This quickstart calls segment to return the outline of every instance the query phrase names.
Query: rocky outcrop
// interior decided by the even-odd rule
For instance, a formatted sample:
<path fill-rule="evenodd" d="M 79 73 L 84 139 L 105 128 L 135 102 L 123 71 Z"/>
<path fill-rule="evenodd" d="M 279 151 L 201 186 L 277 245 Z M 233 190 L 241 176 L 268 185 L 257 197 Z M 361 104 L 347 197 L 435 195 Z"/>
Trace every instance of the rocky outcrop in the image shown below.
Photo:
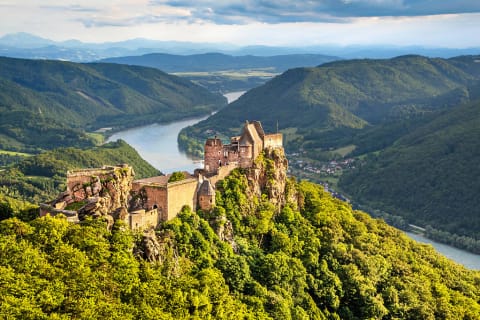
<path fill-rule="evenodd" d="M 60 194 L 55 200 L 48 204 L 50 208 L 44 210 L 51 214 L 57 211 L 66 210 L 76 211 L 78 220 L 83 221 L 88 215 L 96 218 L 103 217 L 107 222 L 109 227 L 113 226 L 115 218 L 125 220 L 130 198 L 130 193 L 134 176 L 133 168 L 125 164 L 118 166 L 106 166 L 100 169 L 87 169 L 71 171 L 67 173 L 67 191 Z"/>
<path fill-rule="evenodd" d="M 255 161 L 251 168 L 247 169 L 247 177 L 250 191 L 257 196 L 261 196 L 262 193 L 266 194 L 269 200 L 280 210 L 286 204 L 285 190 L 287 182 L 287 177 L 288 161 L 285 155 L 283 148 L 266 148 L 263 153 Z"/>
<path fill-rule="evenodd" d="M 234 232 L 233 227 L 231 221 L 224 216 L 218 216 L 208 222 L 214 230 L 219 239 L 230 244 L 234 252 L 237 252 L 238 247 L 234 239 Z"/>

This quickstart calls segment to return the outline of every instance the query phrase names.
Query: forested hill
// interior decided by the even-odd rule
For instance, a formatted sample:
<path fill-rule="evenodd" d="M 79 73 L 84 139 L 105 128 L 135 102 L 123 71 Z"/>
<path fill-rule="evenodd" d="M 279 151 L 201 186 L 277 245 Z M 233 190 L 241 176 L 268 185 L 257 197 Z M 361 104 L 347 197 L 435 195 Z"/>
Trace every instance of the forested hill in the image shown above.
<path fill-rule="evenodd" d="M 176 55 L 160 53 L 153 53 L 140 56 L 119 57 L 103 59 L 101 62 L 105 62 L 144 66 L 157 68 L 166 72 L 207 72 L 246 69 L 267 69 L 273 72 L 279 73 L 295 67 L 303 67 L 316 66 L 328 62 L 341 59 L 337 57 L 318 54 L 297 54 L 270 56 L 255 56 L 251 55 L 241 56 L 234 56 L 218 53 L 210 53 L 190 55 Z"/>
<path fill-rule="evenodd" d="M 189 116 L 205 115 L 223 106 L 226 102 L 224 97 L 212 93 L 184 79 L 169 75 L 156 69 L 112 64 L 78 64 L 70 62 L 0 58 L 0 149 L 24 149 L 47 148 L 66 146 L 87 146 L 93 143 L 82 131 L 86 129 L 91 130 L 101 127 L 132 126 L 155 122 L 165 122 Z"/>
<path fill-rule="evenodd" d="M 346 203 L 333 198 L 319 185 L 289 180 L 284 191 L 271 194 L 288 199 L 282 209 L 269 200 L 269 188 L 277 188 L 280 181 L 271 177 L 286 176 L 275 171 L 275 159 L 257 159 L 256 164 L 266 169 L 261 174 L 269 174 L 263 195 L 254 192 L 254 182 L 238 169 L 217 185 L 216 209 L 210 212 L 193 212 L 187 207 L 175 218 L 163 224 L 156 233 L 132 234 L 119 219 L 110 231 L 101 220 L 87 219 L 81 224 L 69 224 L 65 219 L 46 217 L 27 222 L 12 218 L 0 222 L 0 314 L 1 319 L 350 319 L 440 319 L 451 320 L 480 318 L 480 275 L 478 271 L 470 271 L 437 254 L 431 246 L 417 244 L 395 229 L 359 211 L 355 211 Z"/>
<path fill-rule="evenodd" d="M 341 187 L 353 195 L 356 200 L 404 217 L 410 222 L 423 226 L 429 225 L 437 229 L 445 230 L 460 235 L 467 235 L 480 241 L 480 198 L 478 194 L 480 187 L 480 168 L 479 164 L 480 154 L 480 99 L 474 102 L 443 112 L 429 122 L 408 133 L 377 155 L 368 157 L 366 163 L 357 170 L 352 171 L 341 179 Z M 480 86 L 476 86 L 471 93 L 479 96 Z"/>
<path fill-rule="evenodd" d="M 206 138 L 201 135 L 210 128 L 228 136 L 237 133 L 247 114 L 249 118 L 260 120 L 267 131 L 275 131 L 277 123 L 287 133 L 295 132 L 290 138 L 296 140 L 292 143 L 298 147 L 306 141 L 314 142 L 349 135 L 368 125 L 373 125 L 394 119 L 403 119 L 430 112 L 441 108 L 455 106 L 461 102 L 469 100 L 468 93 L 462 89 L 480 77 L 478 57 L 471 56 L 448 59 L 430 58 L 418 56 L 404 56 L 385 60 L 360 60 L 336 61 L 313 68 L 300 68 L 290 70 L 259 87 L 251 90 L 224 109 L 185 132 L 187 136 Z"/>

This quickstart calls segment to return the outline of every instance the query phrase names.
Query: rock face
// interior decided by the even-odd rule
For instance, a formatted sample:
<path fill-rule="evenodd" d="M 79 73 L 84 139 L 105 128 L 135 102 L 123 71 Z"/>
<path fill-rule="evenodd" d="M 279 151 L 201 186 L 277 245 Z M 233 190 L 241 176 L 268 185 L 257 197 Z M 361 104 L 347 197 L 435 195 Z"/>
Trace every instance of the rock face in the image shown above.
<path fill-rule="evenodd" d="M 209 223 L 215 231 L 216 235 L 220 238 L 219 239 L 230 244 L 235 253 L 236 251 L 237 253 L 238 247 L 234 239 L 234 232 L 232 224 L 230 220 L 229 220 L 224 216 L 219 216 L 215 218 L 210 220 Z"/>
<path fill-rule="evenodd" d="M 128 212 L 130 193 L 134 176 L 135 175 L 132 167 L 125 165 L 117 166 L 106 166 L 100 169 L 88 169 L 69 171 L 67 174 L 67 191 L 62 193 L 53 201 L 49 205 L 48 210 L 72 210 L 77 212 L 78 220 L 84 220 L 87 216 L 91 216 L 95 218 L 104 217 L 107 221 L 109 227 L 113 225 L 114 219 L 125 219 Z"/>
<path fill-rule="evenodd" d="M 254 195 L 259 196 L 263 193 L 265 193 L 271 202 L 276 205 L 278 211 L 286 204 L 285 192 L 287 177 L 288 161 L 285 155 L 283 148 L 268 148 L 264 150 L 264 154 L 259 156 L 255 161 L 251 168 L 247 169 L 247 177 L 250 190 Z"/>
<path fill-rule="evenodd" d="M 96 217 L 105 216 L 113 217 L 114 214 L 120 210 L 123 211 L 127 210 L 130 192 L 134 176 L 134 171 L 130 166 L 124 165 L 120 167 L 110 167 L 98 172 L 91 172 L 87 170 L 83 172 L 76 172 L 76 176 L 67 176 L 67 182 L 68 186 L 74 185 L 71 191 L 75 200 L 80 196 L 87 203 L 78 210 L 79 219 L 82 220 L 87 216 L 92 216 Z M 87 174 L 89 181 L 83 182 L 81 186 L 83 190 L 79 191 L 79 181 L 84 181 Z"/>

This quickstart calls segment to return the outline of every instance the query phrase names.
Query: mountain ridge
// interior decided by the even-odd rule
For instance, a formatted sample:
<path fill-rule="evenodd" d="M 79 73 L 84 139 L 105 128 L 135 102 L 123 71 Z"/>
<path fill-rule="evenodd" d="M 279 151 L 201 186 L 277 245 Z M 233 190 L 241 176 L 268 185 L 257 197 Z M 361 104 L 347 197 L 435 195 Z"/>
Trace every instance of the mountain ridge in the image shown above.
<path fill-rule="evenodd" d="M 35 148 L 33 139 L 39 134 L 34 133 L 33 137 L 29 137 L 30 133 L 51 129 L 51 139 L 39 147 L 46 148 L 62 145 L 55 144 L 55 140 L 59 141 L 63 138 L 53 132 L 59 128 L 68 135 L 76 135 L 79 141 L 86 138 L 82 130 L 93 130 L 103 127 L 135 126 L 157 122 L 166 122 L 182 118 L 207 114 L 222 107 L 226 101 L 224 97 L 214 94 L 184 79 L 150 68 L 99 63 L 79 64 L 69 62 L 0 58 L 0 84 L 3 88 L 0 95 L 0 106 L 2 113 L 0 136 L 1 148 L 14 148 L 16 143 L 5 143 L 5 137 L 16 140 L 18 147 Z"/>

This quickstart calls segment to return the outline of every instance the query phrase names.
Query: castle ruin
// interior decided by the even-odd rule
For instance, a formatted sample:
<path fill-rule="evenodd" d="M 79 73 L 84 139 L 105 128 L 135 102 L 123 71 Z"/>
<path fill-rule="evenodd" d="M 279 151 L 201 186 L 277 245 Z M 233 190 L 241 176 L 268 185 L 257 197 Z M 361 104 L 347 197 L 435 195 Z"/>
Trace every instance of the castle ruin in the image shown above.
<path fill-rule="evenodd" d="M 151 227 L 155 228 L 163 221 L 167 221 L 174 218 L 185 205 L 194 209 L 211 210 L 215 205 L 215 183 L 224 178 L 235 168 L 250 168 L 258 155 L 265 149 L 283 148 L 282 133 L 266 134 L 259 121 L 246 122 L 240 136 L 232 137 L 229 144 L 223 144 L 221 140 L 216 137 L 206 140 L 204 152 L 204 168 L 195 170 L 194 175 L 184 172 L 185 179 L 169 183 L 169 175 L 135 180 L 133 169 L 127 165 L 113 166 L 105 166 L 99 169 L 88 169 L 76 170 L 67 172 L 67 191 L 61 194 L 52 202 L 40 205 L 40 216 L 62 214 L 66 216 L 69 221 L 76 222 L 81 221 L 85 216 L 104 217 L 112 224 L 114 219 L 121 219 L 133 230 L 143 230 Z"/>

